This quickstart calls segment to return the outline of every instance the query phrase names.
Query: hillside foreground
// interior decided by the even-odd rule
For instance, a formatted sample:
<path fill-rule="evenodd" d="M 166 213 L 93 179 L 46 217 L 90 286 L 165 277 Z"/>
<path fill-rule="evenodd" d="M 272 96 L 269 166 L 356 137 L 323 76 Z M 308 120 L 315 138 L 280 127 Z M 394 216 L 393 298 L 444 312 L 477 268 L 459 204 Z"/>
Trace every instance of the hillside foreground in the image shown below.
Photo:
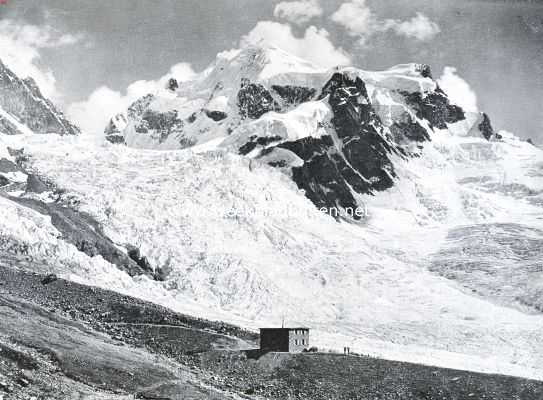
<path fill-rule="evenodd" d="M 255 357 L 251 349 L 257 348 L 257 335 L 224 323 L 208 321 L 175 313 L 156 305 L 106 290 L 86 286 L 26 270 L 33 262 L 10 257 L 1 257 L 0 270 L 0 399 L 64 399 L 68 398 L 91 399 L 287 399 L 442 399 L 510 399 L 535 400 L 543 397 L 543 382 L 497 375 L 482 374 L 378 359 L 359 355 L 344 356 L 332 353 L 303 354 L 271 353 Z"/>

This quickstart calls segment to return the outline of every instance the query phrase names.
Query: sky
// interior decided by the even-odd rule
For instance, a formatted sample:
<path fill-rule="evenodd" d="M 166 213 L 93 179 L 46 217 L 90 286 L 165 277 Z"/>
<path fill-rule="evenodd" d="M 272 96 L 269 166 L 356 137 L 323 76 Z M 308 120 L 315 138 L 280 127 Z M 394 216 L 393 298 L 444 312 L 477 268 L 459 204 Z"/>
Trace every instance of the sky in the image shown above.
<path fill-rule="evenodd" d="M 543 118 L 541 114 L 543 94 L 543 1 L 510 0 L 155 0 L 7 0 L 7 4 L 0 4 L 0 58 L 18 74 L 33 76 L 44 91 L 87 131 L 103 130 L 104 120 L 172 75 L 181 79 L 188 79 L 213 61 L 217 53 L 263 39 L 323 66 L 350 64 L 369 70 L 385 69 L 399 63 L 414 62 L 430 64 L 435 77 L 455 101 L 466 108 L 488 112 L 495 128 L 509 130 L 520 136 L 543 144 Z"/>

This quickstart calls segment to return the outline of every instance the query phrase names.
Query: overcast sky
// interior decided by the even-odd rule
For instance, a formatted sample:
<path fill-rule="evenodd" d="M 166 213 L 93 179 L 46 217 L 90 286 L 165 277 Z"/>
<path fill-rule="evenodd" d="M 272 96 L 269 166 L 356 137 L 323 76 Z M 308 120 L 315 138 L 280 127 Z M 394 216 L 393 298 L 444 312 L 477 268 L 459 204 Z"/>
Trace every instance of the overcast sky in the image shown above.
<path fill-rule="evenodd" d="M 489 114 L 496 129 L 508 129 L 525 138 L 532 137 L 543 143 L 543 118 L 541 114 L 543 94 L 543 1 L 469 0 L 310 0 L 288 1 L 256 0 L 93 0 L 7 0 L 7 5 L 0 5 L 0 58 L 15 69 L 34 75 L 43 90 L 74 115 L 92 101 L 112 102 L 107 111 L 128 98 L 127 89 L 136 81 L 145 80 L 140 86 L 145 87 L 172 71 L 187 76 L 206 67 L 220 51 L 239 47 L 241 41 L 250 41 L 262 37 L 321 64 L 351 63 L 365 69 L 383 69 L 399 63 L 416 62 L 431 64 L 435 78 L 443 77 L 444 85 L 456 84 L 466 107 L 475 107 Z"/>

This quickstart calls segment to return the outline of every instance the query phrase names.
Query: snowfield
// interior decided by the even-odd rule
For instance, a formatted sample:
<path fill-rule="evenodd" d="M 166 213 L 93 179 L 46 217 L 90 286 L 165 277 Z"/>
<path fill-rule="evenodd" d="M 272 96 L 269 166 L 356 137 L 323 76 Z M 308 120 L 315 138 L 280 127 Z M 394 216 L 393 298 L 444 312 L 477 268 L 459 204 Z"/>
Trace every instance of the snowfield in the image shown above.
<path fill-rule="evenodd" d="M 428 145 L 427 157 L 406 162 L 397 187 L 366 199 L 369 217 L 361 223 L 338 222 L 317 210 L 286 175 L 274 169 L 239 156 L 220 151 L 197 153 L 187 150 L 163 152 L 133 149 L 113 145 L 93 146 L 82 137 L 30 136 L 2 138 L 10 146 L 24 145 L 31 158 L 33 167 L 81 200 L 81 209 L 97 217 L 115 242 L 137 244 L 154 265 L 164 266 L 169 272 L 167 282 L 160 283 L 144 278 L 132 279 L 98 257 L 92 259 L 79 253 L 77 262 L 69 262 L 78 252 L 63 242 L 50 224 L 34 215 L 19 214 L 3 207 L 2 230 L 29 244 L 35 254 L 63 261 L 63 276 L 82 282 L 102 286 L 164 304 L 178 311 L 233 322 L 252 328 L 279 324 L 284 316 L 288 324 L 312 326 L 312 342 L 318 346 L 338 349 L 347 344 L 355 351 L 396 359 L 489 372 L 496 372 L 543 379 L 542 360 L 543 316 L 500 304 L 491 297 L 470 292 L 458 283 L 429 272 L 429 263 L 435 270 L 444 247 L 451 251 L 447 234 L 468 224 L 512 223 L 542 229 L 541 207 L 504 193 L 487 192 L 488 181 L 480 176 L 493 171 L 496 186 L 502 177 L 498 166 L 517 156 L 524 162 L 516 171 L 525 173 L 512 178 L 538 191 L 537 168 L 542 156 L 539 150 L 510 137 L 501 143 L 469 138 L 467 143 L 452 137 Z M 464 149 L 475 144 L 493 155 L 489 161 Z M 522 230 L 509 238 L 520 243 L 526 239 Z M 527 284 L 534 278 L 532 274 L 525 276 Z"/>
<path fill-rule="evenodd" d="M 0 246 L 25 243 L 29 255 L 49 262 L 47 267 L 72 280 L 111 289 L 159 303 L 181 312 L 230 322 L 253 329 L 285 323 L 312 327 L 311 343 L 322 348 L 340 349 L 348 345 L 353 351 L 387 358 L 446 367 L 543 379 L 543 315 L 537 310 L 543 290 L 543 151 L 503 131 L 501 139 L 488 141 L 472 131 L 480 117 L 474 114 L 447 129 L 432 131 L 432 141 L 421 144 L 420 157 L 409 158 L 393 157 L 397 177 L 392 188 L 372 195 L 357 195 L 369 213 L 360 222 L 338 221 L 317 209 L 284 171 L 266 165 L 269 160 L 240 156 L 232 152 L 254 132 L 291 139 L 305 136 L 321 137 L 331 117 L 329 108 L 321 101 L 304 103 L 284 113 L 271 112 L 240 127 L 229 137 L 224 125 L 214 130 L 199 125 L 190 135 L 202 134 L 191 148 L 172 150 L 169 141 L 158 146 L 128 131 L 128 146 L 97 143 L 93 136 L 61 137 L 54 135 L 0 135 L 0 155 L 8 147 L 25 149 L 31 169 L 65 191 L 64 198 L 95 217 L 104 227 L 106 233 L 117 245 L 137 245 L 153 266 L 160 267 L 168 274 L 165 282 L 156 282 L 145 277 L 131 278 L 99 257 L 88 257 L 64 241 L 49 219 L 0 196 Z M 382 72 L 351 71 L 366 80 L 369 96 L 386 126 L 404 106 L 390 89 L 435 90 L 432 79 L 421 78 L 413 63 Z M 180 87 L 177 98 L 158 101 L 155 106 L 166 111 L 175 101 L 180 109 L 199 100 L 183 92 L 197 93 L 198 98 L 208 98 L 219 80 L 232 82 L 213 92 L 209 105 L 231 112 L 233 87 L 239 87 L 239 53 L 220 56 L 216 68 L 207 70 L 187 87 Z M 302 59 L 288 63 L 281 56 L 275 71 L 267 61 L 244 73 L 257 79 L 314 84 L 321 88 L 329 72 L 311 69 Z M 154 146 L 163 150 L 134 148 Z"/>

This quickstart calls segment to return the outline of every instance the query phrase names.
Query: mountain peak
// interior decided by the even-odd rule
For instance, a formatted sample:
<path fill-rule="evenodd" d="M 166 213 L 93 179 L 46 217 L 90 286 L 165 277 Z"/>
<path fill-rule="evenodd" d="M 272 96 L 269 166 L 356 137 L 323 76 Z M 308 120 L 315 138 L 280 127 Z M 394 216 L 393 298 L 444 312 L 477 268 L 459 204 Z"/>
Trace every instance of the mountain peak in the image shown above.
<path fill-rule="evenodd" d="M 3 94 L 0 98 L 0 127 L 2 132 L 10 134 L 19 134 L 31 131 L 39 134 L 56 133 L 62 135 L 74 135 L 80 133 L 79 129 L 68 121 L 60 110 L 58 110 L 52 102 L 44 97 L 34 79 L 30 77 L 21 79 L 0 60 L 0 90 Z"/>

